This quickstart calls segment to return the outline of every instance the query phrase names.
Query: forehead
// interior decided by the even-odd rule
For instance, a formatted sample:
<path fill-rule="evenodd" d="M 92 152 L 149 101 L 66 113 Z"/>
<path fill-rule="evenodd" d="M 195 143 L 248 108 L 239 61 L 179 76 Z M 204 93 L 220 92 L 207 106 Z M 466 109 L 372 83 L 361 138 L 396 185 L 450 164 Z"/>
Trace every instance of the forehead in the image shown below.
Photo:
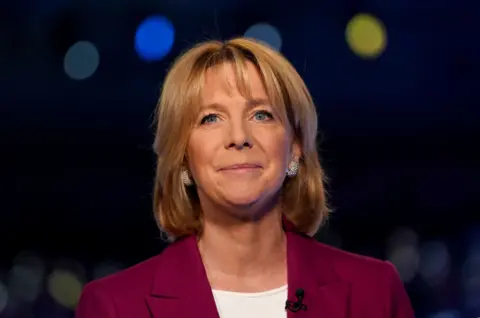
<path fill-rule="evenodd" d="M 246 99 L 260 99 L 268 100 L 267 93 L 261 76 L 256 66 L 251 62 L 247 62 L 243 67 L 239 67 L 231 63 L 224 63 L 211 67 L 205 72 L 204 81 L 201 97 L 203 104 L 214 101 L 219 98 L 231 97 L 240 95 Z"/>

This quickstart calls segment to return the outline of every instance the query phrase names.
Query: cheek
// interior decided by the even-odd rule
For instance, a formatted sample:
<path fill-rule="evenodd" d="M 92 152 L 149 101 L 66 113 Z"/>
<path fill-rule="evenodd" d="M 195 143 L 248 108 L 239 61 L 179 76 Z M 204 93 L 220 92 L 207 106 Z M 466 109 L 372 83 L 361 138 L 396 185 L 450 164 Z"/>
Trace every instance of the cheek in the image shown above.
<path fill-rule="evenodd" d="M 188 156 L 189 168 L 192 174 L 196 177 L 205 173 L 206 168 L 212 163 L 215 152 L 215 150 L 211 143 L 207 142 L 203 139 L 199 140 L 192 139 L 189 145 L 188 152 Z"/>
<path fill-rule="evenodd" d="M 290 159 L 290 155 L 289 143 L 286 139 L 284 135 L 277 135 L 277 137 L 271 139 L 267 148 L 266 151 L 269 155 L 271 161 L 275 163 L 276 166 L 282 166 L 288 165 Z"/>

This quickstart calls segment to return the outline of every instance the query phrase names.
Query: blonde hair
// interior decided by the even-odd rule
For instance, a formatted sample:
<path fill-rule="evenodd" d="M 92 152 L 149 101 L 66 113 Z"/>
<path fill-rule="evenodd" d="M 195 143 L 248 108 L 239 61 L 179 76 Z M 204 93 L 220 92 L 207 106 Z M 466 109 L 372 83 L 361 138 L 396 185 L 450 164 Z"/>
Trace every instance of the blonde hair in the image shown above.
<path fill-rule="evenodd" d="M 314 235 L 329 213 L 325 188 L 325 176 L 319 161 L 317 149 L 317 113 L 311 96 L 304 82 L 293 66 L 279 53 L 254 39 L 235 38 L 225 42 L 209 41 L 198 44 L 183 54 L 176 60 L 166 76 L 156 111 L 156 131 L 154 145 L 157 161 L 153 206 L 156 220 L 160 228 L 171 239 L 193 234 L 201 235 L 203 224 L 195 187 L 187 187 L 182 183 L 181 172 L 186 165 L 185 156 L 190 133 L 196 118 L 207 69 L 230 62 L 236 71 L 237 85 L 242 94 L 249 94 L 246 76 L 246 63 L 253 63 L 259 72 L 271 103 L 277 108 L 284 120 L 292 129 L 295 140 L 301 147 L 302 152 L 299 162 L 299 170 L 295 177 L 286 179 L 282 192 L 283 214 L 302 232 L 309 235 Z"/>

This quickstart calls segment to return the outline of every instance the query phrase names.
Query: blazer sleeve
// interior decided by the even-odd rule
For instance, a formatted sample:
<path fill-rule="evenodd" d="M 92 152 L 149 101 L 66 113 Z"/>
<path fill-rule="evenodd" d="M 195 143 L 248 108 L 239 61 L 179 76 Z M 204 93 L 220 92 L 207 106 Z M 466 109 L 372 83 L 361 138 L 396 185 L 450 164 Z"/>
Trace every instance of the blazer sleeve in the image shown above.
<path fill-rule="evenodd" d="M 395 267 L 391 262 L 387 261 L 386 264 L 387 273 L 386 276 L 388 284 L 389 295 L 388 306 L 387 310 L 389 318 L 414 318 L 414 312 L 412 307 L 411 302 L 398 273 Z"/>
<path fill-rule="evenodd" d="M 97 282 L 93 282 L 86 285 L 81 294 L 79 302 L 77 306 L 75 314 L 75 318 L 118 318 L 114 304 L 113 299 L 108 293 L 102 291 L 96 283 Z"/>

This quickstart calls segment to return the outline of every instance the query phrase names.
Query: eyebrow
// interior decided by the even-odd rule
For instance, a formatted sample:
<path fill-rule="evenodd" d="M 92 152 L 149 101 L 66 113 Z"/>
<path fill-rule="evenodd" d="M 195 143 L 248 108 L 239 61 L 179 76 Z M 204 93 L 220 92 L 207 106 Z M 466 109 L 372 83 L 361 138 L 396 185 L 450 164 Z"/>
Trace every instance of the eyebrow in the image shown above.
<path fill-rule="evenodd" d="M 256 107 L 260 105 L 268 105 L 269 103 L 268 99 L 262 98 L 258 98 L 256 99 L 250 99 L 246 101 L 246 107 L 249 109 Z M 212 103 L 210 104 L 204 105 L 200 108 L 203 110 L 210 109 L 224 110 L 225 108 L 226 107 L 222 104 L 218 103 Z"/>

